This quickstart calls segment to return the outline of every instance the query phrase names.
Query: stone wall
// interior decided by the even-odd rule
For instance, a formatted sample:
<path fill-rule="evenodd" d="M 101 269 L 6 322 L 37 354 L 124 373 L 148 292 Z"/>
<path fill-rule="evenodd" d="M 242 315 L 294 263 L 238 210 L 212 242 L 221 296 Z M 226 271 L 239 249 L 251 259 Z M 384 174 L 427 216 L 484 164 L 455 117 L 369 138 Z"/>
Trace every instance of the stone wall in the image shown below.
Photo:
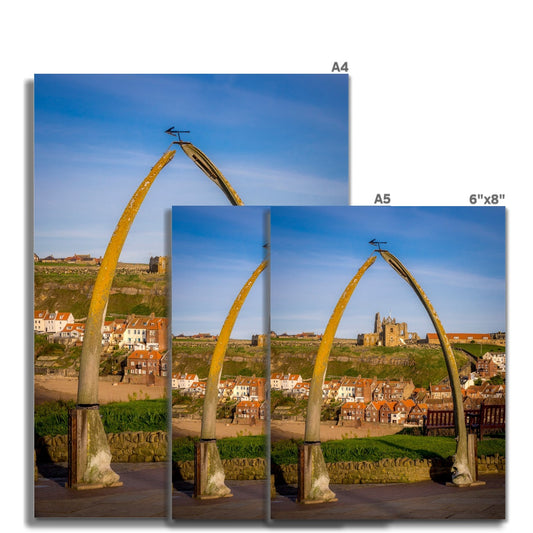
<path fill-rule="evenodd" d="M 264 458 L 237 458 L 239 459 L 222 460 L 222 464 L 224 468 L 225 478 L 228 480 L 259 480 L 266 479 L 266 462 Z M 178 462 L 173 462 L 173 476 L 174 480 L 194 480 L 194 461 L 180 461 Z"/>
<path fill-rule="evenodd" d="M 395 459 L 384 459 L 377 462 L 350 462 L 330 463 L 326 464 L 331 484 L 386 483 L 399 483 L 423 481 L 445 477 L 449 474 L 452 463 L 451 459 L 441 460 L 434 459 L 426 460 L 414 460 L 406 458 L 399 458 Z M 478 460 L 478 474 L 505 473 L 505 458 L 497 455 L 493 457 L 481 456 Z M 275 476 L 277 484 L 296 484 L 298 480 L 297 463 L 288 465 L 273 465 L 272 472 Z"/>
<path fill-rule="evenodd" d="M 377 462 L 350 462 L 330 463 L 326 464 L 331 484 L 382 483 L 415 482 L 428 480 L 446 476 L 450 473 L 451 460 L 398 458 L 396 459 L 384 459 Z M 168 442 L 167 432 L 158 431 L 154 432 L 126 432 L 118 434 L 107 434 L 113 462 L 155 462 L 167 460 Z M 262 458 L 241 458 L 222 461 L 227 480 L 255 480 L 266 479 L 266 460 Z M 35 449 L 37 463 L 68 461 L 68 435 L 48 436 L 37 439 Z M 505 458 L 497 455 L 478 457 L 478 474 L 505 473 Z M 272 470 L 277 484 L 296 484 L 298 480 L 297 463 L 286 465 L 273 465 Z M 172 464 L 174 480 L 192 480 L 194 476 L 194 461 L 184 461 Z"/>
<path fill-rule="evenodd" d="M 127 432 L 107 435 L 108 441 L 112 455 L 112 462 L 155 462 L 167 460 L 168 444 L 167 432 L 161 431 L 153 432 Z M 53 462 L 68 462 L 68 436 L 64 435 L 39 437 L 34 444 L 38 463 Z"/>

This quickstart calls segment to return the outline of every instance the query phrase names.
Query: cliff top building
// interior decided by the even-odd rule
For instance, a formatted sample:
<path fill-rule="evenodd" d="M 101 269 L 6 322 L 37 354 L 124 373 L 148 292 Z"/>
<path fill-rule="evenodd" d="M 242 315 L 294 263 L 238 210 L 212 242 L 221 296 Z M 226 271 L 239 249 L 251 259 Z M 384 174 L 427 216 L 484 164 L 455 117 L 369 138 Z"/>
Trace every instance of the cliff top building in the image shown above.
<path fill-rule="evenodd" d="M 357 338 L 357 344 L 365 346 L 399 346 L 418 341 L 419 337 L 417 333 L 409 332 L 406 322 L 397 323 L 395 318 L 387 317 L 382 320 L 379 312 L 375 314 L 374 323 L 374 329 L 373 333 L 369 333 L 359 334 Z"/>

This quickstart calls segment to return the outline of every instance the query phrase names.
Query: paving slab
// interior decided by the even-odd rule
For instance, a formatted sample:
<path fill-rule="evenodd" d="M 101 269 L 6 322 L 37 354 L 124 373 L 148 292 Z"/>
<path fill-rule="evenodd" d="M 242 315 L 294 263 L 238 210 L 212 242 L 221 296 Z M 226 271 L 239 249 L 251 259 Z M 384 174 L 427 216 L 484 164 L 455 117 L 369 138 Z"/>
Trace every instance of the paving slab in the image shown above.
<path fill-rule="evenodd" d="M 150 518 L 165 518 L 169 516 L 168 501 L 169 472 L 167 463 L 114 463 L 111 468 L 120 475 L 121 487 L 81 490 L 67 488 L 67 463 L 39 466 L 40 474 L 34 485 L 34 517 L 39 518 Z"/>
<path fill-rule="evenodd" d="M 338 502 L 306 505 L 296 503 L 296 486 L 292 485 L 284 486 L 271 502 L 271 519 L 276 521 L 295 520 L 332 520 L 343 521 L 366 520 L 402 520 L 406 519 L 437 520 L 505 520 L 505 475 L 492 475 L 480 478 L 486 484 L 477 486 L 458 488 L 431 481 L 417 483 L 337 485 L 329 485 L 338 498 Z"/>
<path fill-rule="evenodd" d="M 233 497 L 208 500 L 200 500 L 193 498 L 193 487 L 192 483 L 183 482 L 173 488 L 172 495 L 172 518 L 179 521 L 200 520 L 211 520 L 234 521 L 252 520 L 257 521 L 265 520 L 267 516 L 269 485 L 264 481 L 259 480 L 249 481 L 230 481 L 226 480 L 225 484 L 232 490 Z"/>

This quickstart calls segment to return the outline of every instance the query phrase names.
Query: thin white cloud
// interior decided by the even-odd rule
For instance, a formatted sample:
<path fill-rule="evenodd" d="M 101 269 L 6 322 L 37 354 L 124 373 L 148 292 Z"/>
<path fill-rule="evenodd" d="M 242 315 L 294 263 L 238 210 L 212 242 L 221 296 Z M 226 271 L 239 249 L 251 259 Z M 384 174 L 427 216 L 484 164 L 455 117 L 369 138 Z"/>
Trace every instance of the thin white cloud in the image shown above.
<path fill-rule="evenodd" d="M 331 200 L 340 198 L 347 192 L 348 176 L 344 181 L 331 179 L 327 177 L 305 173 L 291 169 L 281 169 L 268 166 L 254 166 L 244 167 L 237 165 L 231 165 L 228 169 L 227 175 L 240 178 L 245 178 L 254 185 L 255 194 L 269 197 L 276 196 L 278 201 L 274 204 L 267 205 L 287 205 L 278 200 L 284 196 L 278 196 L 279 193 L 302 195 L 304 198 L 311 195 L 323 198 L 326 205 Z M 305 205 L 303 201 L 293 205 Z M 343 199 L 343 203 L 347 200 Z"/>
<path fill-rule="evenodd" d="M 426 278 L 433 283 L 435 282 L 441 285 L 451 287 L 458 287 L 473 290 L 480 290 L 501 291 L 505 290 L 505 279 L 461 270 L 445 269 L 432 266 L 421 266 L 416 268 L 417 281 L 420 278 Z"/>

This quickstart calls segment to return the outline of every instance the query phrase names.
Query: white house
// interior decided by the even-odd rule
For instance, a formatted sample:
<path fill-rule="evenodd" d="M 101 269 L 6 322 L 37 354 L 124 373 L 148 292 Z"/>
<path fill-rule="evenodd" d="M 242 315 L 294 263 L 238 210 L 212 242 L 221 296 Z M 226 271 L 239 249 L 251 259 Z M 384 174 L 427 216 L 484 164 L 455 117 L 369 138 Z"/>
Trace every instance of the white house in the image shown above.
<path fill-rule="evenodd" d="M 60 334 L 61 332 L 68 323 L 74 323 L 75 320 L 71 312 L 63 312 L 55 311 L 53 312 L 47 312 L 44 318 L 44 324 L 45 332 L 51 334 Z"/>
<path fill-rule="evenodd" d="M 84 338 L 85 324 L 77 323 L 70 323 L 66 324 L 62 331 L 58 334 L 62 338 L 66 338 L 81 341 L 83 341 Z"/>
<path fill-rule="evenodd" d="M 172 389 L 189 389 L 193 383 L 197 382 L 199 378 L 198 378 L 197 374 L 185 373 L 173 373 L 172 376 Z"/>
<path fill-rule="evenodd" d="M 283 373 L 273 373 L 271 374 L 270 385 L 272 390 L 281 390 L 282 388 L 281 384 L 283 379 Z"/>
<path fill-rule="evenodd" d="M 146 333 L 147 319 L 139 318 L 134 318 L 128 322 L 122 338 L 122 344 L 131 348 L 135 347 L 136 350 L 142 349 L 146 349 Z"/>
<path fill-rule="evenodd" d="M 283 376 L 283 378 L 281 382 L 281 386 L 282 390 L 289 391 L 291 391 L 295 387 L 297 383 L 302 383 L 302 379 L 301 375 L 297 374 L 288 374 Z"/>
<path fill-rule="evenodd" d="M 49 311 L 45 310 L 34 310 L 34 332 L 37 333 L 43 333 L 46 331 L 45 326 L 45 318 Z"/>

